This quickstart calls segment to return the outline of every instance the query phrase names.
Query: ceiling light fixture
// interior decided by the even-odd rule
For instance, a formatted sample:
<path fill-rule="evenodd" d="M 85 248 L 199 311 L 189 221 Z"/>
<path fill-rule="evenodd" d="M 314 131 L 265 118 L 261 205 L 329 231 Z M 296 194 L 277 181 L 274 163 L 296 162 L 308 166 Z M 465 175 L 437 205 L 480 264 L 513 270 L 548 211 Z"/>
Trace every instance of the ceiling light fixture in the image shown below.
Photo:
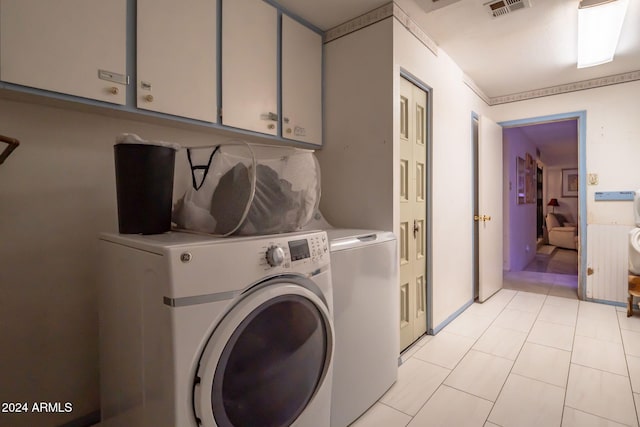
<path fill-rule="evenodd" d="M 578 14 L 578 55 L 577 68 L 583 68 L 599 65 L 612 61 L 614 56 L 628 4 L 628 0 L 582 0 L 579 5 Z"/>

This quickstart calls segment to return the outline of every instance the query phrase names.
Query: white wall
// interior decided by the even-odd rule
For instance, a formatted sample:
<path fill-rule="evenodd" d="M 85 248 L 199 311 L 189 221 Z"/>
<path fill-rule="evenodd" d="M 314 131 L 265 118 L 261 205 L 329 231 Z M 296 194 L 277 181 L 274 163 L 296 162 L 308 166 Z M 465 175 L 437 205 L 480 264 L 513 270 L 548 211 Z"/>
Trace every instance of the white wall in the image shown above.
<path fill-rule="evenodd" d="M 496 121 L 504 121 L 586 110 L 586 173 L 597 173 L 599 178 L 599 185 L 587 187 L 587 220 L 588 224 L 613 223 L 633 225 L 633 218 L 630 203 L 612 202 L 594 202 L 594 191 L 607 191 L 630 190 L 640 188 L 640 173 L 638 173 L 638 160 L 640 156 L 640 103 L 636 102 L 640 94 L 640 81 L 621 84 L 518 102 L 493 106 L 490 113 Z"/>
<path fill-rule="evenodd" d="M 399 104 L 399 77 L 401 68 L 432 88 L 432 157 L 431 162 L 432 186 L 431 190 L 432 210 L 432 290 L 433 326 L 437 327 L 466 303 L 473 299 L 472 239 L 473 223 L 472 190 L 472 146 L 471 123 L 472 111 L 483 116 L 489 109 L 464 83 L 462 71 L 442 49 L 436 56 L 420 42 L 398 21 L 394 20 L 393 36 L 394 40 L 394 145 L 398 146 L 400 117 Z M 399 221 L 393 230 L 398 233 Z M 399 168 L 397 160 L 393 165 Z M 393 159 L 400 159 L 398 154 Z"/>
<path fill-rule="evenodd" d="M 394 105 L 393 91 L 392 40 L 392 17 L 375 24 L 325 44 L 324 51 L 324 127 L 325 146 L 317 155 L 322 171 L 322 195 L 320 208 L 328 221 L 336 227 L 394 230 L 394 153 L 392 117 Z"/>
<path fill-rule="evenodd" d="M 384 229 L 399 232 L 398 180 L 399 154 L 399 85 L 401 69 L 409 73 L 433 89 L 432 143 L 433 147 L 432 172 L 432 268 L 433 326 L 437 327 L 472 298 L 472 189 L 471 111 L 484 114 L 488 109 L 462 81 L 462 71 L 442 50 L 437 57 L 407 31 L 397 20 L 390 18 L 325 44 L 325 146 L 318 154 L 323 172 L 323 192 L 321 210 L 334 226 Z"/>
<path fill-rule="evenodd" d="M 586 145 L 585 152 L 578 155 L 586 155 L 586 173 L 598 174 L 599 185 L 588 185 L 586 189 L 587 253 L 588 266 L 595 270 L 595 274 L 587 277 L 586 296 L 597 295 L 623 295 L 626 284 L 624 271 L 606 271 L 612 263 L 604 257 L 597 255 L 597 248 L 590 248 L 588 244 L 591 230 L 600 235 L 599 229 L 612 225 L 632 227 L 634 223 L 631 202 L 595 202 L 594 197 L 595 191 L 625 191 L 640 188 L 640 174 L 637 169 L 640 156 L 640 104 L 637 100 L 640 96 L 640 81 L 621 84 L 501 105 L 493 106 L 490 113 L 497 121 L 504 121 L 544 116 L 586 110 Z M 616 248 L 625 247 L 628 243 L 620 232 L 609 244 Z M 623 278 L 615 281 L 601 279 L 606 276 Z M 610 290 L 592 288 L 604 286 L 615 288 Z"/>
<path fill-rule="evenodd" d="M 0 354 L 0 402 L 72 402 L 73 412 L 66 414 L 0 414 L 0 424 L 15 426 L 54 426 L 99 410 L 98 361 L 98 314 L 96 276 L 96 244 L 99 231 L 117 231 L 113 146 L 116 135 L 125 132 L 137 133 L 144 138 L 168 140 L 191 145 L 209 144 L 221 138 L 209 133 L 202 133 L 114 118 L 101 115 L 25 103 L 0 100 L 0 133 L 19 139 L 21 144 L 0 168 L 0 340 L 2 347 Z"/>
<path fill-rule="evenodd" d="M 536 158 L 536 146 L 518 127 L 503 130 L 503 162 L 506 182 L 504 186 L 505 197 L 503 199 L 505 215 L 504 226 L 505 231 L 503 243 L 504 253 L 504 266 L 506 271 L 521 271 L 535 258 L 537 234 L 537 218 L 536 203 L 517 204 L 518 185 L 517 172 L 517 158 L 526 159 L 527 153 Z"/>

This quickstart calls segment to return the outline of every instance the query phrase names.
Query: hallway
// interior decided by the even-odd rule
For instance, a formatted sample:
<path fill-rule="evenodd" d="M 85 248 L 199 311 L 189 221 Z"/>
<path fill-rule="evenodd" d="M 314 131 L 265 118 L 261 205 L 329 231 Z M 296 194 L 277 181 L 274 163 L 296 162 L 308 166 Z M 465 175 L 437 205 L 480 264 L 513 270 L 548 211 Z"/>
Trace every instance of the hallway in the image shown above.
<path fill-rule="evenodd" d="M 572 275 L 530 271 L 520 271 L 518 272 L 504 272 L 503 281 L 503 288 L 519 291 L 574 299 L 578 299 L 577 289 L 578 287 L 578 275 Z"/>
<path fill-rule="evenodd" d="M 574 275 L 578 275 L 578 254 L 576 250 L 564 249 L 546 245 L 542 248 L 551 248 L 552 252 L 549 254 L 541 252 L 538 252 L 535 257 L 523 270 L 527 271 L 553 273 L 557 274 Z"/>
<path fill-rule="evenodd" d="M 521 291 L 568 298 L 577 299 L 578 277 L 578 258 L 577 251 L 550 247 L 554 250 L 549 254 L 538 252 L 533 260 L 527 265 L 523 271 L 504 272 L 503 279 L 503 288 Z"/>

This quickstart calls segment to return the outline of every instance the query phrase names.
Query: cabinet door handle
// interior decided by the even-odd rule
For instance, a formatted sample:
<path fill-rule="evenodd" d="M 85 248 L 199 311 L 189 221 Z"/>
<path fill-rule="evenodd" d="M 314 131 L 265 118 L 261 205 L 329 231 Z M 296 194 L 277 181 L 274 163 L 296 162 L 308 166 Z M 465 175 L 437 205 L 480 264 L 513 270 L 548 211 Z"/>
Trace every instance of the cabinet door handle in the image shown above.
<path fill-rule="evenodd" d="M 111 87 L 107 90 L 113 95 L 115 95 L 119 94 L 119 90 L 118 88 L 114 86 L 115 87 Z"/>
<path fill-rule="evenodd" d="M 154 98 L 153 95 L 149 95 L 151 94 L 147 95 L 143 98 L 148 102 L 153 102 Z"/>
<path fill-rule="evenodd" d="M 283 117 L 283 122 L 285 123 L 289 123 L 290 121 L 291 120 L 287 117 Z"/>
<path fill-rule="evenodd" d="M 276 121 L 278 120 L 278 116 L 277 114 L 272 112 L 269 112 L 265 114 L 260 115 L 262 120 L 267 120 Z"/>

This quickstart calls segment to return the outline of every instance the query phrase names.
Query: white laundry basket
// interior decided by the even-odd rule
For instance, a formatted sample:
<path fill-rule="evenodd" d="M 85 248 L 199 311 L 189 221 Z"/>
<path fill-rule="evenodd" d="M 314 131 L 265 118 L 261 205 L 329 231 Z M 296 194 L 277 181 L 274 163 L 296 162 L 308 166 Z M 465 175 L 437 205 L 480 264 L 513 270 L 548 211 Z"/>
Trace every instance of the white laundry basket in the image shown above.
<path fill-rule="evenodd" d="M 191 184 L 174 206 L 172 220 L 179 229 L 222 235 L 252 235 L 281 233 L 300 230 L 311 218 L 320 201 L 320 169 L 313 151 L 295 148 L 251 145 L 244 143 L 230 143 L 211 147 L 186 148 Z"/>

